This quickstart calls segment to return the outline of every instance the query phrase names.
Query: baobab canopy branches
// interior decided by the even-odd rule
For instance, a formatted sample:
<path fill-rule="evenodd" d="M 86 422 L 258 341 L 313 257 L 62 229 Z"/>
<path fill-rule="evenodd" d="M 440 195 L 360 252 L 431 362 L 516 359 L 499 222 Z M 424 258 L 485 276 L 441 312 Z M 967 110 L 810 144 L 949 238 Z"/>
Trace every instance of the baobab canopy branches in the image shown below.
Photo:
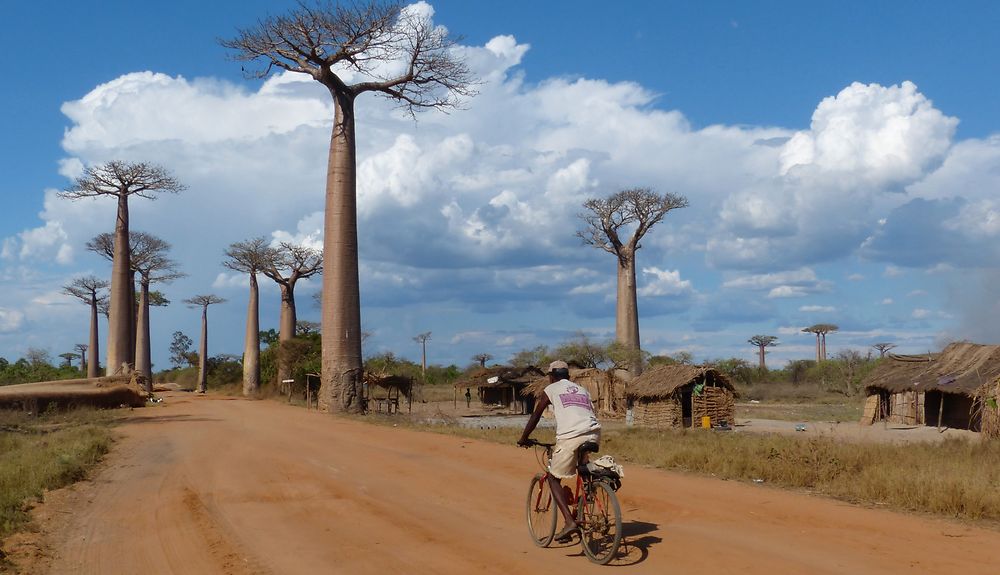
<path fill-rule="evenodd" d="M 417 6 L 404 8 L 397 2 L 377 0 L 339 4 L 320 0 L 302 3 L 284 15 L 266 17 L 250 28 L 239 30 L 236 37 L 220 43 L 232 51 L 232 58 L 243 63 L 246 77 L 266 78 L 275 68 L 309 75 L 328 89 L 333 100 L 334 114 L 328 160 L 324 230 L 322 318 L 323 328 L 320 408 L 329 411 L 359 411 L 362 362 L 357 227 L 355 100 L 361 93 L 372 92 L 396 101 L 412 114 L 418 109 L 456 107 L 463 96 L 473 95 L 474 78 L 446 29 L 432 25 L 427 11 Z"/>

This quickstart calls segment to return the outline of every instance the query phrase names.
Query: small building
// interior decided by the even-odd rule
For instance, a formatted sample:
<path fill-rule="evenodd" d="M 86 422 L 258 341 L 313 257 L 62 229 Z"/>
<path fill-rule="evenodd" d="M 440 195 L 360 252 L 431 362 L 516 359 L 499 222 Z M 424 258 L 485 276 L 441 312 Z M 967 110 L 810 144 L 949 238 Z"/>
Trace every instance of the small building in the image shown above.
<path fill-rule="evenodd" d="M 978 431 L 984 431 L 983 407 L 989 407 L 988 391 L 1000 376 L 1000 346 L 958 342 L 949 345 L 939 353 L 920 355 L 903 355 L 889 354 L 862 383 L 867 397 L 861 423 L 868 425 L 879 422 L 918 426 L 924 425 Z M 992 421 L 987 417 L 987 425 L 993 425 Z"/>
<path fill-rule="evenodd" d="M 534 397 L 525 396 L 522 392 L 530 384 L 544 374 L 542 370 L 534 366 L 521 367 L 503 366 L 495 366 L 486 368 L 480 368 L 473 372 L 466 378 L 460 380 L 454 384 L 456 397 L 462 394 L 458 390 L 475 388 L 477 397 L 484 407 L 496 409 L 516 414 L 524 414 L 531 413 L 534 408 Z"/>
<path fill-rule="evenodd" d="M 414 385 L 414 379 L 409 376 L 379 373 L 365 372 L 363 380 L 366 410 L 378 413 L 384 412 L 390 414 L 398 412 L 400 408 L 401 398 L 405 398 L 408 412 L 412 410 L 412 405 Z"/>
<path fill-rule="evenodd" d="M 612 372 L 594 368 L 585 368 L 581 369 L 571 368 L 569 379 L 587 390 L 595 409 L 595 413 L 605 417 L 624 417 L 626 404 L 625 393 L 625 383 Z M 542 394 L 549 381 L 547 375 L 538 378 L 524 389 L 523 394 L 537 398 Z"/>
<path fill-rule="evenodd" d="M 631 412 L 631 423 L 635 425 L 662 428 L 673 428 L 701 426 L 703 417 L 708 417 L 712 427 L 723 425 L 733 425 L 735 416 L 735 404 L 736 392 L 728 377 L 714 368 L 709 367 L 677 364 L 658 366 L 650 369 L 629 382 L 626 393 Z"/>

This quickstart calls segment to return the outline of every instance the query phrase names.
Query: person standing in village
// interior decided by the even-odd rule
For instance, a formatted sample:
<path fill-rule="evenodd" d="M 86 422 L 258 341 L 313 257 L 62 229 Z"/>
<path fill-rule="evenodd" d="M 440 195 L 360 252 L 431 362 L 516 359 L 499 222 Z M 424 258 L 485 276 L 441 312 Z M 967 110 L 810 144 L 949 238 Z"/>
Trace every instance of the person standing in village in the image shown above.
<path fill-rule="evenodd" d="M 471 407 L 471 393 L 470 388 L 466 388 L 465 396 L 467 404 L 467 409 Z"/>
<path fill-rule="evenodd" d="M 534 431 L 544 411 L 550 404 L 553 408 L 556 422 L 556 442 L 549 465 L 549 486 L 557 505 L 565 518 L 565 528 L 554 537 L 559 542 L 567 542 L 579 528 L 569 508 L 561 480 L 576 477 L 577 451 L 584 443 L 591 442 L 599 444 L 601 426 L 596 417 L 590 396 L 586 389 L 570 380 L 568 364 L 563 361 L 554 361 L 549 366 L 547 374 L 550 382 L 539 399 L 518 441 L 520 447 L 530 447 L 530 434 Z"/>

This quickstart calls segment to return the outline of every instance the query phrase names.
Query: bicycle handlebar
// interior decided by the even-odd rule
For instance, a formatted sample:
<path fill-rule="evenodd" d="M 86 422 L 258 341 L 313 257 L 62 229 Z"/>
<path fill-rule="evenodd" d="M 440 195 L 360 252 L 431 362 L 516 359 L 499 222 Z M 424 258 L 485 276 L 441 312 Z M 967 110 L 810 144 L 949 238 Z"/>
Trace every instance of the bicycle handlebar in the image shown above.
<path fill-rule="evenodd" d="M 534 439 L 529 439 L 523 444 L 517 444 L 520 446 L 526 448 L 534 446 L 549 448 L 556 446 L 554 443 L 548 443 L 540 442 Z"/>

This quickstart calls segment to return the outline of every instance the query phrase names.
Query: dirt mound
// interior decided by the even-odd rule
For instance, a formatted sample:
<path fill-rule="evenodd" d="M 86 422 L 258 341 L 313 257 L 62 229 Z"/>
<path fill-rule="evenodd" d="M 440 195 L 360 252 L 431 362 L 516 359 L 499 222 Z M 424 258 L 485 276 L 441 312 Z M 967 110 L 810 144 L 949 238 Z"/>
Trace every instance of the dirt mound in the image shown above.
<path fill-rule="evenodd" d="M 0 387 L 0 409 L 19 409 L 35 413 L 49 409 L 67 409 L 72 407 L 85 406 L 108 408 L 124 406 L 141 407 L 145 405 L 147 395 L 143 390 L 142 378 L 137 374 L 88 379 L 74 379 L 13 385 Z"/>

